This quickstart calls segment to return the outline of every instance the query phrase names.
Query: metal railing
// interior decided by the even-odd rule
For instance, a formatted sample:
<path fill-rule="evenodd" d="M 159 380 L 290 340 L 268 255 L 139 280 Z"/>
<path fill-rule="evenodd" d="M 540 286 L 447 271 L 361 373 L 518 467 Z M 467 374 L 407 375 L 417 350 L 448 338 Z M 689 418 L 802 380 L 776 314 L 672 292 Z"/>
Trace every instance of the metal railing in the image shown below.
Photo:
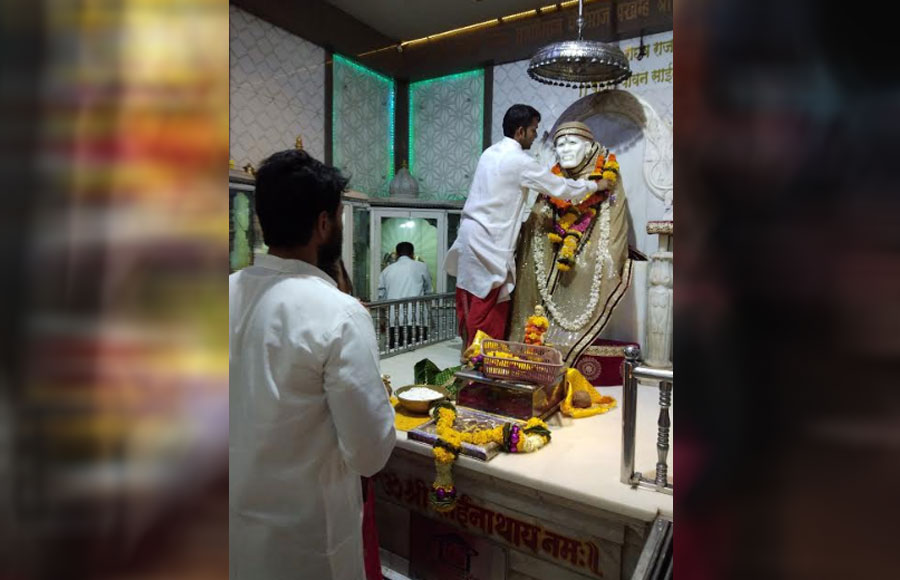
<path fill-rule="evenodd" d="M 622 413 L 622 457 L 620 477 L 621 483 L 650 488 L 663 493 L 673 494 L 673 487 L 668 481 L 668 468 L 667 459 L 669 450 L 670 422 L 669 409 L 671 405 L 674 376 L 673 370 L 666 370 L 640 366 L 640 349 L 634 346 L 625 347 L 624 379 Z M 649 379 L 659 381 L 659 407 L 657 448 L 658 458 L 654 480 L 650 480 L 635 472 L 635 452 L 636 418 L 638 379 Z"/>
<path fill-rule="evenodd" d="M 428 295 L 415 298 L 377 301 L 366 304 L 374 323 L 379 352 L 382 358 L 410 351 L 420 347 L 452 339 L 458 335 L 454 293 Z"/>

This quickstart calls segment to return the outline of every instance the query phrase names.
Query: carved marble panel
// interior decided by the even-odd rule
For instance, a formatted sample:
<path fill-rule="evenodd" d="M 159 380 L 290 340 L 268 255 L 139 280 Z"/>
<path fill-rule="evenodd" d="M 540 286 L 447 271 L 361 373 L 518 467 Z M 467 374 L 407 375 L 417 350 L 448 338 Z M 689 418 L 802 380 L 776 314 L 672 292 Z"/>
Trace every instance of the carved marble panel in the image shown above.
<path fill-rule="evenodd" d="M 389 186 L 394 170 L 394 148 L 393 139 L 395 92 L 395 82 L 391 79 L 364 68 L 337 55 L 334 60 L 333 93 L 333 164 L 350 177 L 350 188 L 375 197 L 385 197 L 389 195 Z"/>
<path fill-rule="evenodd" d="M 419 184 L 420 199 L 448 200 L 463 200 L 467 195 L 476 166 L 483 147 L 484 73 L 480 70 L 410 84 L 410 171 Z"/>

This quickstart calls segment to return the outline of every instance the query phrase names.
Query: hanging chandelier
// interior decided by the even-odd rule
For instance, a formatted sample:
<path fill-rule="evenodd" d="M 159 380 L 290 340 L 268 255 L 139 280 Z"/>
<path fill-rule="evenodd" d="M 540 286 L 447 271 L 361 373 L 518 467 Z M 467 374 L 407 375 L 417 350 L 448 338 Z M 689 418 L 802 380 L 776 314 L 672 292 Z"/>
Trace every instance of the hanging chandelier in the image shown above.
<path fill-rule="evenodd" d="M 583 10 L 583 0 L 579 0 L 577 23 L 578 33 L 577 40 L 553 43 L 540 49 L 530 61 L 527 71 L 531 78 L 545 84 L 577 88 L 592 87 L 602 90 L 610 88 L 630 77 L 632 73 L 627 59 L 621 49 L 615 45 L 597 41 L 583 40 L 582 35 L 584 23 Z"/>

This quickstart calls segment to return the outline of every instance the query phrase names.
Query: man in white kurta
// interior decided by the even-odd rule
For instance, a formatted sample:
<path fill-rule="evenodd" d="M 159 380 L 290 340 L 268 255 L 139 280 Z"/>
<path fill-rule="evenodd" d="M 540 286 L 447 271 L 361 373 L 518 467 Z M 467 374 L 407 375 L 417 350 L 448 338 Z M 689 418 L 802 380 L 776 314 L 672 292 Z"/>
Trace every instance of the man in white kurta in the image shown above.
<path fill-rule="evenodd" d="M 230 578 L 243 580 L 312 579 L 360 580 L 366 576 L 363 568 L 361 475 L 372 476 L 385 465 L 395 443 L 394 415 L 379 373 L 379 360 L 371 317 L 358 300 L 338 290 L 335 281 L 315 264 L 332 262 L 340 248 L 340 190 L 333 210 L 311 203 L 319 216 L 306 246 L 292 246 L 291 257 L 271 255 L 284 248 L 271 243 L 267 223 L 280 220 L 285 230 L 303 229 L 303 221 L 272 202 L 259 214 L 270 255 L 257 255 L 254 265 L 230 276 Z M 265 162 L 257 174 L 258 211 L 271 178 Z M 308 183 L 293 184 L 288 176 L 273 187 L 303 192 Z M 280 157 L 281 165 L 306 167 L 307 157 Z M 325 166 L 314 160 L 316 172 Z"/>
<path fill-rule="evenodd" d="M 473 339 L 478 329 L 495 338 L 505 338 L 510 296 L 515 286 L 515 248 L 526 206 L 528 191 L 532 190 L 566 200 L 582 198 L 607 185 L 587 180 L 571 180 L 555 175 L 525 152 L 536 138 L 540 115 L 534 108 L 524 105 L 513 105 L 507 112 L 503 121 L 504 138 L 484 151 L 477 165 L 470 190 L 464 206 L 457 238 L 446 257 L 445 270 L 456 279 L 456 301 L 460 332 L 467 346 Z"/>
<path fill-rule="evenodd" d="M 401 242 L 396 245 L 397 260 L 382 271 L 379 278 L 379 300 L 391 300 L 423 296 L 432 293 L 431 277 L 426 264 L 413 259 L 415 249 L 411 242 Z M 427 340 L 427 314 L 424 303 L 404 305 L 397 309 L 391 306 L 389 314 L 390 331 L 389 336 L 389 347 L 393 349 L 396 343 L 402 346 L 410 341 Z"/>

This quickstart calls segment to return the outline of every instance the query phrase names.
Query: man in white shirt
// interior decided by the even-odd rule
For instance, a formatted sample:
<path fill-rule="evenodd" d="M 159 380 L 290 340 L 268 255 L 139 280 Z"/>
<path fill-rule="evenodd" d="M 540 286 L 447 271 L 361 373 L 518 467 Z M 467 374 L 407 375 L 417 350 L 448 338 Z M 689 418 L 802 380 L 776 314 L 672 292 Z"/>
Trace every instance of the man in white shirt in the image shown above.
<path fill-rule="evenodd" d="M 462 212 L 458 236 L 446 257 L 445 270 L 456 278 L 456 304 L 460 333 L 466 346 L 471 343 L 478 329 L 495 338 L 505 339 L 510 296 L 515 286 L 515 248 L 524 213 L 529 189 L 565 200 L 580 199 L 599 190 L 609 189 L 606 180 L 572 180 L 555 175 L 525 152 L 536 138 L 540 115 L 538 111 L 528 105 L 516 104 L 509 108 L 503 120 L 504 139 L 484 151 L 477 165 L 470 190 Z"/>
<path fill-rule="evenodd" d="M 257 172 L 256 209 L 269 253 L 256 256 L 255 265 L 230 275 L 230 407 L 229 474 L 230 578 L 243 580 L 303 578 L 357 580 L 364 578 L 362 535 L 362 500 L 360 475 L 372 476 L 386 464 L 395 443 L 394 414 L 380 376 L 379 359 L 371 317 L 358 300 L 341 292 L 325 271 L 341 256 L 341 194 L 347 182 L 338 171 L 315 160 L 304 151 L 290 150 L 269 156 Z"/>
<path fill-rule="evenodd" d="M 379 277 L 379 300 L 390 300 L 422 296 L 432 292 L 431 278 L 427 265 L 414 259 L 414 245 L 409 242 L 399 242 L 396 247 L 397 260 L 385 268 Z M 427 315 L 422 304 L 416 304 L 407 309 L 399 308 L 399 314 L 404 320 L 397 320 L 398 313 L 392 306 L 390 310 L 389 348 L 427 339 Z M 405 333 L 401 332 L 402 326 L 406 326 Z"/>

